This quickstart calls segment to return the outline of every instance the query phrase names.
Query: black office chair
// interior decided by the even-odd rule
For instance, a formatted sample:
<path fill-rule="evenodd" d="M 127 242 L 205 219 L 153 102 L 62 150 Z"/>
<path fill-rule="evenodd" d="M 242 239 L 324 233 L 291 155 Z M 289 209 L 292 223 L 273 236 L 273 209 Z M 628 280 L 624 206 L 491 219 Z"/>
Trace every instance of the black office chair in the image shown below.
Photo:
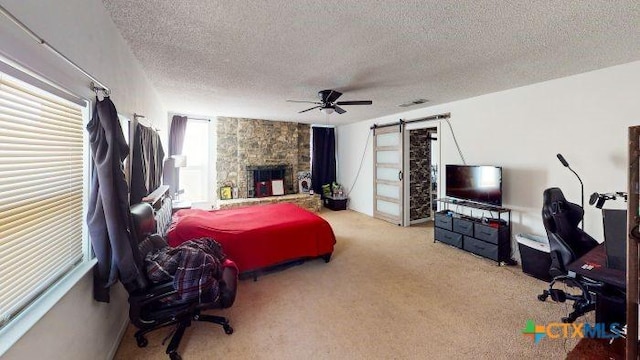
<path fill-rule="evenodd" d="M 139 330 L 135 334 L 138 347 L 145 347 L 148 343 L 145 334 L 160 328 L 175 325 L 176 329 L 166 350 L 171 360 L 181 360 L 180 355 L 176 352 L 185 330 L 194 321 L 204 321 L 216 323 L 222 326 L 226 334 L 233 334 L 233 329 L 225 317 L 201 314 L 201 310 L 216 308 L 227 308 L 231 306 L 235 299 L 238 277 L 238 270 L 234 262 L 226 258 L 222 265 L 221 277 L 218 279 L 219 295 L 213 303 L 183 302 L 175 299 L 177 291 L 171 281 L 161 284 L 152 284 L 146 276 L 139 280 L 141 284 L 145 284 L 143 290 L 129 291 L 130 319 Z M 134 254 L 141 269 L 145 268 L 143 262 L 147 253 L 168 246 L 163 238 L 158 235 L 149 235 L 157 232 L 153 209 L 149 204 L 142 203 L 131 206 L 134 234 L 138 241 L 138 246 L 133 247 Z"/>
<path fill-rule="evenodd" d="M 598 245 L 598 242 L 578 227 L 584 216 L 584 209 L 576 204 L 567 201 L 560 189 L 555 187 L 544 190 L 543 197 L 542 219 L 549 239 L 551 262 L 549 273 L 553 278 L 548 289 L 538 296 L 539 301 L 545 301 L 549 296 L 555 301 L 560 302 L 573 301 L 573 311 L 566 317 L 561 318 L 564 323 L 572 323 L 579 317 L 590 311 L 595 309 L 595 297 L 591 290 L 597 288 L 601 288 L 604 284 L 585 278 L 579 279 L 569 276 L 566 267 L 571 263 Z M 555 289 L 554 285 L 559 282 L 564 283 L 571 287 L 577 287 L 582 292 L 578 295 L 571 294 L 559 289 Z"/>

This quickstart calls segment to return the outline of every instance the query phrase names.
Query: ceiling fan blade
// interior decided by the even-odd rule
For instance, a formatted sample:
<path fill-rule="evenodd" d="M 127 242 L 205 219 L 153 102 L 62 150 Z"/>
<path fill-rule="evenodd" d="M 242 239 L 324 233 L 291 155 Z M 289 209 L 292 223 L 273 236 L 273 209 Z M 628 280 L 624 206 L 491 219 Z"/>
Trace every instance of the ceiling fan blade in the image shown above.
<path fill-rule="evenodd" d="M 360 101 L 342 101 L 335 103 L 338 105 L 372 105 L 372 101 L 370 100 L 365 100 L 367 101 L 362 100 Z"/>
<path fill-rule="evenodd" d="M 340 107 L 336 105 L 337 106 L 334 106 L 335 111 L 339 114 L 342 114 L 346 112 L 346 110 L 345 110 Z"/>
<path fill-rule="evenodd" d="M 315 101 L 311 101 L 295 100 L 286 100 L 287 102 L 298 103 L 305 103 L 318 104 L 322 104 L 321 102 Z"/>
<path fill-rule="evenodd" d="M 326 99 L 326 102 L 331 103 L 335 102 L 335 101 L 343 94 L 337 91 L 331 90 Z"/>
<path fill-rule="evenodd" d="M 318 108 L 322 107 L 320 106 L 316 106 L 311 108 L 298 112 L 301 113 L 302 113 Z"/>

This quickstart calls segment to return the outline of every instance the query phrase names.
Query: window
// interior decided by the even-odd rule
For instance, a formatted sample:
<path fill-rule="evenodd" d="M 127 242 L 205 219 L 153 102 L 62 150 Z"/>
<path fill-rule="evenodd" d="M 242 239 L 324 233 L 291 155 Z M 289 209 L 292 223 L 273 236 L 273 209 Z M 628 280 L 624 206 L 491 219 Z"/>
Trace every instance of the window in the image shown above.
<path fill-rule="evenodd" d="M 78 264 L 87 259 L 87 243 L 84 234 L 85 155 L 84 132 L 86 108 L 23 82 L 0 72 L 0 328 L 7 323 Z"/>
<path fill-rule="evenodd" d="M 199 120 L 189 119 L 186 127 L 183 147 L 182 152 L 185 157 L 186 162 L 186 166 L 179 169 L 179 190 L 185 190 L 180 198 L 196 203 L 204 203 L 209 201 L 209 153 L 210 149 L 209 138 L 210 129 L 209 131 L 210 122 L 205 120 Z"/>

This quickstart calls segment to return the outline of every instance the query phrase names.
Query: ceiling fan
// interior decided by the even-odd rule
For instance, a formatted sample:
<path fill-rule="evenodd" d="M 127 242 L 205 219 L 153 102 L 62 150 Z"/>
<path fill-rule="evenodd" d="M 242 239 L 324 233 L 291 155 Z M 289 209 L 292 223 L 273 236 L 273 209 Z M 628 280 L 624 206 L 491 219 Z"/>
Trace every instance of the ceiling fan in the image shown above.
<path fill-rule="evenodd" d="M 339 92 L 334 90 L 323 90 L 318 92 L 318 96 L 322 101 L 309 101 L 291 100 L 287 100 L 288 102 L 303 103 L 309 103 L 318 105 L 299 112 L 302 113 L 318 108 L 326 114 L 332 114 L 335 110 L 338 114 L 342 114 L 346 112 L 340 105 L 344 106 L 347 105 L 371 105 L 373 101 L 369 100 L 343 101 L 335 101 L 343 94 Z"/>

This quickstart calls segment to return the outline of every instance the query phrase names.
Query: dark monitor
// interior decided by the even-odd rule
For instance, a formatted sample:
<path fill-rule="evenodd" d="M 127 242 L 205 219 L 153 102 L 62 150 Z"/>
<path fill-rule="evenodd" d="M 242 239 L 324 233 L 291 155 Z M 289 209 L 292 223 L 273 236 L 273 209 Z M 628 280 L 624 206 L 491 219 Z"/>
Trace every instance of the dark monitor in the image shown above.
<path fill-rule="evenodd" d="M 621 270 L 626 270 L 626 256 L 627 234 L 627 211 L 618 209 L 602 209 L 603 218 L 604 236 L 604 241 L 607 258 L 607 267 L 609 268 Z"/>
<path fill-rule="evenodd" d="M 445 191 L 446 196 L 449 197 L 497 206 L 502 206 L 502 168 L 497 166 L 465 165 L 454 165 L 446 164 Z"/>

